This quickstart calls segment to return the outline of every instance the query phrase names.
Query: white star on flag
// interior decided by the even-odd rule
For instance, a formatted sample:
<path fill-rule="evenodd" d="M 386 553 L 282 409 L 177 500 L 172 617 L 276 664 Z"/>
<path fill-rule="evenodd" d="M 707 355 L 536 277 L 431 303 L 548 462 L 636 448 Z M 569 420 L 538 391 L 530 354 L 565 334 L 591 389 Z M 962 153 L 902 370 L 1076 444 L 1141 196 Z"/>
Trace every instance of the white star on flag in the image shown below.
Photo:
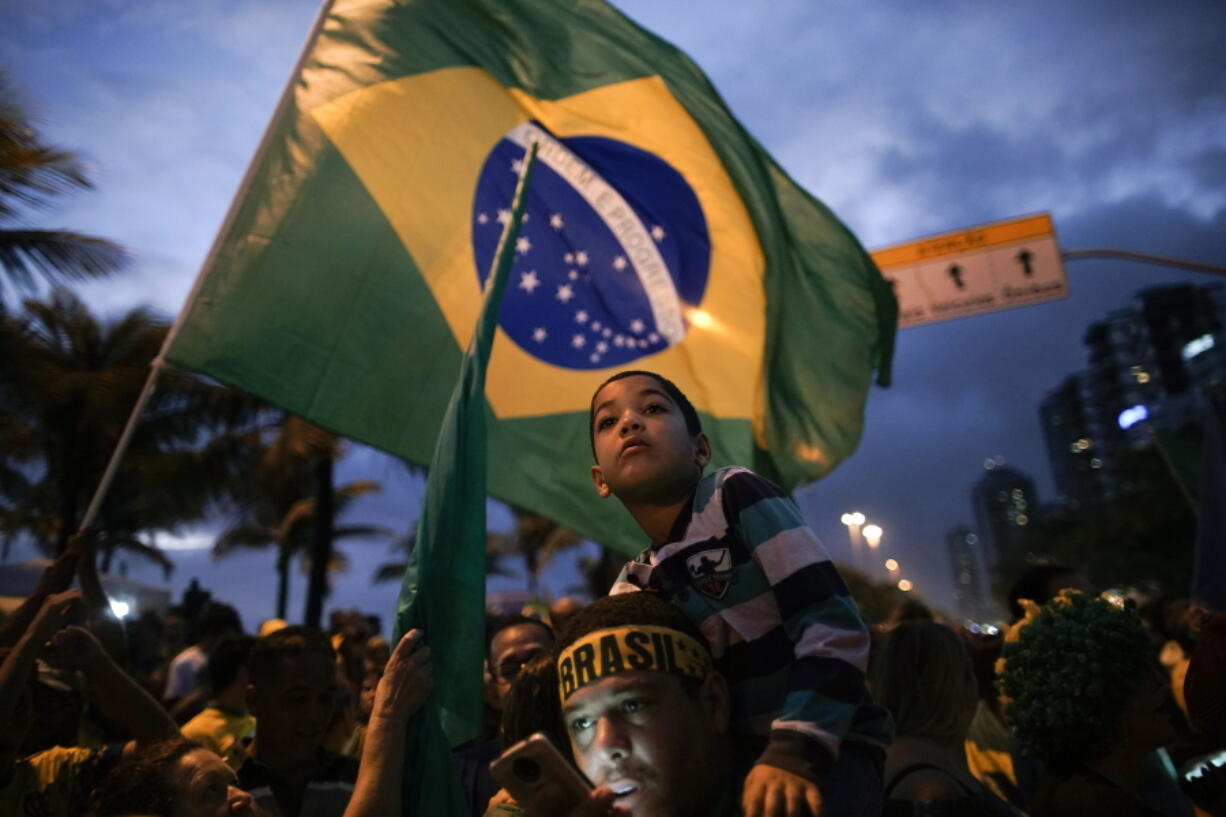
<path fill-rule="evenodd" d="M 480 224 L 485 224 L 489 221 L 488 215 L 484 213 L 479 213 L 476 221 Z"/>
<path fill-rule="evenodd" d="M 656 225 L 652 227 L 651 232 L 652 237 L 657 241 L 659 241 L 665 238 L 666 234 L 662 227 Z"/>
<path fill-rule="evenodd" d="M 653 332 L 648 335 L 648 341 L 653 344 L 659 342 L 660 337 L 657 333 Z"/>
<path fill-rule="evenodd" d="M 578 323 L 582 324 L 587 322 L 588 318 L 588 313 L 584 310 L 578 310 L 575 315 L 575 319 Z"/>
<path fill-rule="evenodd" d="M 574 253 L 566 253 L 564 256 L 565 263 L 570 264 L 574 262 Z"/>
<path fill-rule="evenodd" d="M 570 280 L 577 280 L 579 277 L 579 273 L 575 270 L 571 270 L 567 273 Z"/>
<path fill-rule="evenodd" d="M 522 169 L 523 163 L 521 159 L 516 159 L 511 162 L 510 168 L 512 172 L 518 174 Z"/>
<path fill-rule="evenodd" d="M 537 286 L 541 283 L 535 270 L 521 273 L 521 280 L 518 286 L 522 289 L 531 294 Z"/>
<path fill-rule="evenodd" d="M 500 224 L 505 225 L 510 221 L 510 211 L 507 209 L 498 209 L 496 219 Z"/>
<path fill-rule="evenodd" d="M 517 253 L 526 254 L 533 246 L 527 236 L 521 236 L 517 239 L 516 246 Z"/>
<path fill-rule="evenodd" d="M 579 334 L 575 334 L 572 339 L 572 346 L 577 349 L 582 349 L 586 344 L 586 339 L 583 335 Z"/>
<path fill-rule="evenodd" d="M 564 303 L 568 302 L 574 295 L 573 288 L 568 284 L 564 284 L 557 287 L 556 298 Z"/>
<path fill-rule="evenodd" d="M 588 262 L 588 254 L 584 251 L 581 250 L 576 253 L 574 259 L 576 264 L 580 266 L 585 266 Z"/>
<path fill-rule="evenodd" d="M 633 333 L 640 334 L 644 331 L 645 325 L 642 320 L 636 318 L 630 322 L 630 328 Z"/>
<path fill-rule="evenodd" d="M 550 217 L 550 226 L 556 230 L 561 230 L 564 226 L 564 222 L 562 216 L 556 213 Z"/>
<path fill-rule="evenodd" d="M 538 343 L 542 343 L 548 336 L 548 334 L 544 327 L 538 327 L 533 331 L 532 338 Z"/>
<path fill-rule="evenodd" d="M 625 344 L 625 336 L 619 334 L 614 337 L 614 345 L 618 347 L 623 347 Z"/>
<path fill-rule="evenodd" d="M 609 338 L 612 334 L 612 330 L 606 327 L 602 331 L 602 337 Z"/>
<path fill-rule="evenodd" d="M 622 256 L 618 256 L 613 262 L 613 268 L 619 271 L 624 270 L 627 266 L 627 260 Z"/>
<path fill-rule="evenodd" d="M 592 353 L 589 358 L 590 362 L 595 363 L 599 362 L 600 358 L 600 355 L 596 353 Z"/>
<path fill-rule="evenodd" d="M 591 326 L 593 331 L 600 331 L 602 328 L 602 324 L 598 321 L 594 321 Z"/>
<path fill-rule="evenodd" d="M 596 344 L 596 351 L 599 353 L 605 353 L 608 349 L 608 345 L 605 341 L 601 341 Z"/>

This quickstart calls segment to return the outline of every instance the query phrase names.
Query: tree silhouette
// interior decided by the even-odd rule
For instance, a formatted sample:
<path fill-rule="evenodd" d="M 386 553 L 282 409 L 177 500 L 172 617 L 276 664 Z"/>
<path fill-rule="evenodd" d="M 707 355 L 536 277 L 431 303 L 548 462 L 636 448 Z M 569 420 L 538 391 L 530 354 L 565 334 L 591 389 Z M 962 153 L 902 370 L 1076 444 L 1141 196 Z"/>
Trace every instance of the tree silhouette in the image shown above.
<path fill-rule="evenodd" d="M 19 314 L 0 316 L 0 491 L 7 501 L 0 509 L 0 532 L 8 539 L 25 534 L 48 554 L 59 553 L 79 523 L 165 337 L 169 325 L 144 309 L 133 310 L 112 321 L 101 321 L 70 291 L 57 287 L 46 301 L 26 300 Z M 104 572 L 117 549 L 135 551 L 170 569 L 163 554 L 145 543 L 144 536 L 157 531 L 175 532 L 181 524 L 201 519 L 220 494 L 239 452 L 235 431 L 250 418 L 254 403 L 238 394 L 182 372 L 167 371 L 135 428 L 133 439 L 95 523 Z"/>
<path fill-rule="evenodd" d="M 309 583 L 304 621 L 318 625 L 323 599 L 327 592 L 326 573 L 348 564 L 346 559 L 332 548 L 333 541 L 386 536 L 391 533 L 383 527 L 365 524 L 334 525 L 333 519 L 343 513 L 357 497 L 382 490 L 377 482 L 360 479 L 335 488 L 331 481 L 331 470 L 319 468 L 321 458 L 330 462 L 339 455 L 340 445 L 338 438 L 297 417 L 286 417 L 271 440 L 264 441 L 267 432 L 250 436 L 251 454 L 248 465 L 232 482 L 231 501 L 241 520 L 221 533 L 213 545 L 214 558 L 223 559 L 240 549 L 273 548 L 276 552 L 277 589 L 276 616 L 286 618 L 290 566 L 295 558 L 303 558 L 312 579 L 322 575 L 323 581 Z M 327 516 L 327 548 L 319 548 L 320 505 Z M 320 492 L 326 490 L 326 502 L 320 503 Z"/>
<path fill-rule="evenodd" d="M 113 242 L 67 230 L 34 229 L 26 225 L 24 216 L 30 211 L 47 208 L 58 195 L 91 187 L 84 165 L 75 154 L 44 144 L 19 104 L 4 74 L 0 72 L 0 273 L 0 310 L 7 287 L 30 293 L 40 278 L 52 284 L 107 276 L 124 266 L 128 259 L 126 252 Z"/>

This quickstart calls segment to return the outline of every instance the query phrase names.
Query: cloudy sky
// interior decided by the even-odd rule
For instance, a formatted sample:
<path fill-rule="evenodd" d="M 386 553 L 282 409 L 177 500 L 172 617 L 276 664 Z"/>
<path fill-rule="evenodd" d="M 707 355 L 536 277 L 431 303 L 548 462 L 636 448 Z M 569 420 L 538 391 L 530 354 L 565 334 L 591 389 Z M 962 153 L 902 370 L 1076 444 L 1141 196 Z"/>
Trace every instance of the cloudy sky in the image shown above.
<path fill-rule="evenodd" d="M 786 0 L 762 3 L 627 0 L 618 4 L 628 15 L 686 50 L 707 71 L 733 110 L 797 180 L 833 208 L 869 248 L 1032 212 L 1052 213 L 1062 248 L 1113 247 L 1226 264 L 1226 5 L 1206 0 L 1157 3 L 1128 0 L 1025 3 Z M 83 288 L 89 303 L 106 315 L 149 302 L 170 316 L 179 310 L 318 9 L 312 0 L 44 0 L 38 4 L 1 0 L 0 60 L 48 140 L 79 151 L 92 165 L 96 190 L 69 198 L 37 222 L 109 236 L 132 249 L 137 263 L 123 277 Z M 1141 287 L 1181 280 L 1206 283 L 1210 277 L 1121 262 L 1069 262 L 1070 297 L 1060 302 L 905 330 L 899 334 L 894 387 L 872 393 L 862 448 L 827 480 L 798 492 L 804 510 L 837 559 L 848 555 L 840 513 L 858 508 L 886 529 L 883 546 L 926 595 L 944 604 L 950 590 L 941 535 L 954 524 L 972 521 L 967 492 L 987 457 L 999 455 L 1036 478 L 1042 501 L 1054 495 L 1036 413 L 1041 396 L 1086 361 L 1080 338 L 1089 322 L 1122 305 Z M 182 550 L 171 586 L 177 590 L 193 576 L 239 603 L 250 623 L 271 613 L 264 553 L 216 568 L 202 551 Z M 345 465 L 345 475 L 381 478 L 387 491 L 354 513 L 403 529 L 414 517 L 421 487 L 381 454 L 359 449 Z M 335 601 L 390 612 L 395 588 L 368 589 L 369 570 L 385 557 L 383 545 L 349 546 L 354 569 L 338 585 Z M 549 574 L 553 592 L 564 592 L 574 573 L 563 564 Z M 206 544 L 208 535 L 198 531 L 180 544 Z"/>

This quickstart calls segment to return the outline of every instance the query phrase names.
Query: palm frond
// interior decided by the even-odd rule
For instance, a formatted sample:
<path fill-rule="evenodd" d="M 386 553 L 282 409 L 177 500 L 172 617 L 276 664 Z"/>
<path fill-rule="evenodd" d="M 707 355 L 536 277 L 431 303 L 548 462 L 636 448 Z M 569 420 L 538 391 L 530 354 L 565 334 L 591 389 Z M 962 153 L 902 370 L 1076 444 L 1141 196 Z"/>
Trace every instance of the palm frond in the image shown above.
<path fill-rule="evenodd" d="M 99 544 L 105 547 L 109 547 L 138 555 L 157 564 L 161 568 L 165 579 L 169 578 L 174 569 L 174 564 L 166 554 L 161 550 L 137 539 L 129 536 L 123 536 L 107 540 Z"/>
<path fill-rule="evenodd" d="M 27 291 L 33 290 L 36 275 L 52 283 L 59 283 L 104 277 L 118 271 L 130 261 L 126 249 L 110 241 L 65 230 L 32 230 L 0 229 L 0 267 L 15 287 Z"/>
<path fill-rule="evenodd" d="M 400 580 L 403 576 L 407 567 L 407 562 L 388 562 L 378 566 L 372 575 L 371 580 L 371 584 L 377 584 Z"/>
<path fill-rule="evenodd" d="M 212 552 L 214 560 L 219 560 L 239 549 L 262 548 L 273 544 L 276 540 L 274 532 L 264 527 L 256 525 L 239 525 L 228 529 L 218 536 L 213 545 Z"/>
<path fill-rule="evenodd" d="M 364 524 L 338 525 L 333 530 L 333 541 L 339 541 L 351 539 L 372 538 L 382 538 L 394 535 L 394 530 L 386 526 Z"/>

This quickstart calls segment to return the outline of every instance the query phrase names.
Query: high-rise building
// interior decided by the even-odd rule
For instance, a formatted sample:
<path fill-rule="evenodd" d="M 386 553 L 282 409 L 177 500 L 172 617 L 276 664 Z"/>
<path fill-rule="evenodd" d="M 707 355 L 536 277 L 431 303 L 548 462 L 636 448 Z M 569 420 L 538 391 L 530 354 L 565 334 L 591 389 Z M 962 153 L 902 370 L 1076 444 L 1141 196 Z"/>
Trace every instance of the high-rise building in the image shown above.
<path fill-rule="evenodd" d="M 1226 290 L 1220 283 L 1204 286 L 1186 285 L 1153 287 L 1139 292 L 1128 307 L 1113 311 L 1088 327 L 1084 340 L 1088 353 L 1088 369 L 1071 376 L 1045 397 L 1040 406 L 1040 416 L 1058 496 L 1057 504 L 1070 510 L 1108 498 L 1118 492 L 1113 466 L 1120 455 L 1130 449 L 1151 443 L 1154 430 L 1175 429 L 1199 419 L 1205 407 L 1204 387 L 1213 381 L 1226 379 Z"/>
<path fill-rule="evenodd" d="M 1033 480 L 1023 473 L 1004 464 L 1001 458 L 985 460 L 985 473 L 971 488 L 971 499 L 979 537 L 982 543 L 981 551 L 986 571 L 990 573 L 998 567 L 1003 557 L 1019 540 L 1037 507 L 1037 500 Z"/>
<path fill-rule="evenodd" d="M 987 599 L 983 583 L 983 573 L 981 569 L 977 534 L 965 525 L 960 525 L 948 530 L 945 536 L 946 547 L 950 562 L 956 608 L 962 618 L 977 621 L 984 617 L 987 611 Z"/>
<path fill-rule="evenodd" d="M 1104 496 L 1101 433 L 1092 425 L 1087 406 L 1085 376 L 1076 374 L 1070 376 L 1058 387 L 1045 396 L 1040 405 L 1040 418 L 1049 460 L 1057 492 L 1056 504 L 1059 508 L 1073 510 L 1098 504 Z"/>

